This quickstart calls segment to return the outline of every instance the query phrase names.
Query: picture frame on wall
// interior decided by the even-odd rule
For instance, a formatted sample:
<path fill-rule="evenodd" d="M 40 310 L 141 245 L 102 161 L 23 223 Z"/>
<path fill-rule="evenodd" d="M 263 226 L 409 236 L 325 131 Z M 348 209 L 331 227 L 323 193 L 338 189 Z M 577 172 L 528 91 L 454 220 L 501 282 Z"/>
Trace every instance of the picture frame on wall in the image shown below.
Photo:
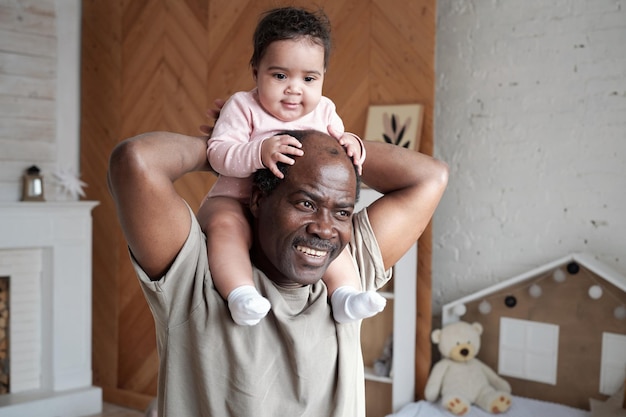
<path fill-rule="evenodd" d="M 423 119 L 423 113 L 424 109 L 422 104 L 415 103 L 411 104 L 381 105 L 372 105 L 369 107 L 365 134 L 365 140 L 384 142 L 407 148 L 412 150 L 419 151 Z"/>

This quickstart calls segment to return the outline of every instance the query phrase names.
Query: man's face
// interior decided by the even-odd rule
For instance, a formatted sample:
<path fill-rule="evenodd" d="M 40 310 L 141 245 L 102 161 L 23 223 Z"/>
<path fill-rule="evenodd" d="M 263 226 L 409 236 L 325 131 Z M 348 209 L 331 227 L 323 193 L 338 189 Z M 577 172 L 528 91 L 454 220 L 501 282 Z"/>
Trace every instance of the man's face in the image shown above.
<path fill-rule="evenodd" d="M 350 161 L 336 140 L 321 134 L 303 141 L 304 156 L 298 158 L 281 184 L 268 196 L 253 196 L 252 211 L 256 219 L 255 242 L 252 252 L 254 263 L 274 281 L 283 286 L 312 284 L 321 279 L 331 261 L 336 258 L 351 238 L 352 228 L 351 219 L 355 204 L 356 176 Z M 335 150 L 329 154 L 328 148 Z M 319 142 L 325 143 L 320 148 Z"/>

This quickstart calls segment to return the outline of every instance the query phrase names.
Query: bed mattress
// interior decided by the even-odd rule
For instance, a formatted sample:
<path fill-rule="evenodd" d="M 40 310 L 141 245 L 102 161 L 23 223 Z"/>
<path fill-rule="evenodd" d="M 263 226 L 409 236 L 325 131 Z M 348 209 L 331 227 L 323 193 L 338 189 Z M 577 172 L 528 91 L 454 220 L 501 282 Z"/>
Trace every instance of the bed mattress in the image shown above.
<path fill-rule="evenodd" d="M 536 400 L 517 396 L 513 396 L 511 408 L 505 413 L 499 415 L 505 417 L 536 417 L 540 416 L 559 417 L 590 417 L 591 413 L 588 411 L 554 403 Z M 433 403 L 426 401 L 421 401 L 408 404 L 396 413 L 388 415 L 387 417 L 450 417 L 454 415 L 443 408 L 440 401 Z M 493 417 L 494 415 L 474 406 L 462 417 Z"/>

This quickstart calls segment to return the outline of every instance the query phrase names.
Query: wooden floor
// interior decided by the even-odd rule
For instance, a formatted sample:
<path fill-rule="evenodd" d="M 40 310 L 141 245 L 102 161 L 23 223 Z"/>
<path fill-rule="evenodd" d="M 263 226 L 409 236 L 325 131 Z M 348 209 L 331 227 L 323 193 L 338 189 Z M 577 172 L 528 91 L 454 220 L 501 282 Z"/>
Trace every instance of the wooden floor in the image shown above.
<path fill-rule="evenodd" d="M 85 417 L 144 417 L 144 413 L 139 411 L 125 408 L 117 406 L 112 404 L 104 403 L 103 406 L 103 412 L 99 414 L 93 414 Z"/>

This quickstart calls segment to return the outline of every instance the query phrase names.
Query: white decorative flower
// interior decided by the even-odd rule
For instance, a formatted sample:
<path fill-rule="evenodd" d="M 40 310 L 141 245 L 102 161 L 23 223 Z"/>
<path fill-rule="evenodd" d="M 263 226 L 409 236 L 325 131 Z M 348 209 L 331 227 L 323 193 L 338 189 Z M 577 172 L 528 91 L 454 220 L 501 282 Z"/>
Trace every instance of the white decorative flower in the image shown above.
<path fill-rule="evenodd" d="M 80 179 L 78 174 L 76 174 L 74 170 L 61 168 L 53 173 L 54 180 L 58 185 L 63 193 L 69 194 L 72 198 L 77 200 L 79 197 L 84 197 L 85 195 L 83 188 L 88 185 Z"/>

